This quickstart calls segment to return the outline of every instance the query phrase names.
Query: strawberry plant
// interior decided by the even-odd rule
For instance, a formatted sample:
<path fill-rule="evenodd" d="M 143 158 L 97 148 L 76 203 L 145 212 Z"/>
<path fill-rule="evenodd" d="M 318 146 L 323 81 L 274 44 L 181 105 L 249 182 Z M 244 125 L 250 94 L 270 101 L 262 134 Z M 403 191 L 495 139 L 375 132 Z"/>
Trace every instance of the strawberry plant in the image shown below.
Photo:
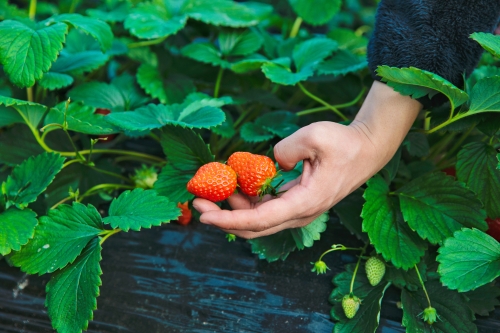
<path fill-rule="evenodd" d="M 101 257 L 106 255 L 106 240 L 115 234 L 160 226 L 174 219 L 185 225 L 191 220 L 190 202 L 198 195 L 216 201 L 225 200 L 239 185 L 242 192 L 250 194 L 273 193 L 302 174 L 301 162 L 292 171 L 276 173 L 271 147 L 307 124 L 325 120 L 347 124 L 354 118 L 372 82 L 365 55 L 377 1 L 305 0 L 238 2 L 231 0 L 171 0 L 144 2 L 123 0 L 96 2 L 63 1 L 59 3 L 30 1 L 24 9 L 0 0 L 0 228 L 0 253 L 8 263 L 29 274 L 52 274 L 46 289 L 46 309 L 55 330 L 60 333 L 82 332 L 92 320 L 101 286 Z M 361 242 L 358 249 L 335 244 L 313 263 L 313 273 L 329 273 L 325 254 L 350 250 L 359 257 L 333 278 L 334 289 L 329 297 L 335 332 L 374 332 L 378 329 L 382 300 L 387 288 L 397 288 L 401 296 L 402 324 L 408 332 L 476 332 L 475 315 L 487 316 L 498 304 L 499 289 L 494 282 L 500 275 L 500 245 L 497 239 L 500 214 L 500 96 L 500 36 L 476 32 L 469 37 L 487 50 L 480 63 L 461 89 L 436 74 L 421 69 L 378 66 L 377 75 L 397 92 L 415 98 L 441 96 L 447 102 L 423 111 L 392 160 L 362 186 L 305 227 L 287 230 L 249 241 L 253 253 L 270 262 L 286 259 L 291 252 L 311 247 L 331 223 L 328 214 L 336 214 L 344 226 Z M 261 155 L 251 171 L 249 160 L 235 161 L 233 169 L 224 163 L 237 151 Z M 216 196 L 203 186 L 222 185 Z M 217 164 L 210 174 L 199 174 Z M 260 172 L 257 182 L 247 181 Z M 219 173 L 228 178 L 220 182 Z"/>

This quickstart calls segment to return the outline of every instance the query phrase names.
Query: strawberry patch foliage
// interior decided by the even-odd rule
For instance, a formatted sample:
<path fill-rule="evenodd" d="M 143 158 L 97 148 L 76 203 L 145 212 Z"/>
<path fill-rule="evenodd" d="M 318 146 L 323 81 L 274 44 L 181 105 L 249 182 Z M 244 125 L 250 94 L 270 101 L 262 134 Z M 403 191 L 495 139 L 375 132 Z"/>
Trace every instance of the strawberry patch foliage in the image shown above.
<path fill-rule="evenodd" d="M 361 105 L 372 82 L 365 55 L 377 1 L 305 0 L 260 1 L 206 0 L 168 0 L 158 1 L 106 0 L 99 2 L 66 1 L 52 4 L 30 0 L 26 9 L 0 0 L 0 254 L 12 265 L 29 274 L 52 274 L 46 289 L 46 305 L 53 327 L 59 333 L 77 333 L 89 327 L 101 288 L 101 257 L 106 255 L 106 240 L 115 234 L 160 226 L 182 215 L 177 204 L 195 199 L 185 186 L 203 164 L 225 160 L 237 150 L 266 155 L 279 140 L 316 121 L 350 122 Z M 493 283 L 500 275 L 500 243 L 490 234 L 485 219 L 500 219 L 500 37 L 483 32 L 469 36 L 486 50 L 478 68 L 465 81 L 462 89 L 433 73 L 421 69 L 380 66 L 376 74 L 394 90 L 411 97 L 447 98 L 445 105 L 423 111 L 393 159 L 377 175 L 309 225 L 249 241 L 253 253 L 270 262 L 286 259 L 291 252 L 312 247 L 331 222 L 329 214 L 336 214 L 344 226 L 361 242 L 358 249 L 336 244 L 312 264 L 315 274 L 330 272 L 322 256 L 333 251 L 355 251 L 359 260 L 334 277 L 330 298 L 334 332 L 376 333 L 385 290 L 398 287 L 401 295 L 402 323 L 408 332 L 476 332 L 475 315 L 487 316 L 499 303 L 500 289 Z M 280 173 L 271 183 L 276 188 L 302 175 L 302 164 L 291 171 Z"/>

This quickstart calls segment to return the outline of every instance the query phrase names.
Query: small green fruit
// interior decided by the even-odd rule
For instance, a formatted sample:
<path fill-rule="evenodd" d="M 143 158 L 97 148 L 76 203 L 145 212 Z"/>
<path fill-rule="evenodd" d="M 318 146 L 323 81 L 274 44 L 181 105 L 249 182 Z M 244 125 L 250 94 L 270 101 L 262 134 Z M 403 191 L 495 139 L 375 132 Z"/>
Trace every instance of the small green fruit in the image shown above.
<path fill-rule="evenodd" d="M 385 274 L 386 268 L 384 262 L 379 259 L 380 258 L 374 257 L 370 257 L 367 261 L 365 266 L 366 274 L 370 284 L 374 286 L 378 285 L 384 276 Z"/>
<path fill-rule="evenodd" d="M 326 263 L 320 260 L 316 261 L 318 262 L 313 263 L 311 262 L 314 266 L 311 271 L 313 272 L 317 272 L 317 275 L 321 274 L 325 274 L 328 269 L 329 271 L 329 269 L 326 264 Z"/>
<path fill-rule="evenodd" d="M 439 318 L 439 317 L 435 308 L 431 307 L 427 307 L 429 308 L 424 309 L 423 313 L 420 315 L 422 315 L 422 319 L 428 324 L 431 325 L 436 322 Z"/>
<path fill-rule="evenodd" d="M 135 169 L 135 174 L 131 178 L 134 182 L 136 186 L 140 188 L 149 189 L 153 188 L 154 183 L 156 182 L 158 177 L 157 170 L 153 167 L 148 167 L 145 165 L 141 165 L 143 166 L 139 169 Z"/>
<path fill-rule="evenodd" d="M 346 316 L 348 319 L 352 319 L 356 314 L 359 309 L 361 302 L 361 300 L 357 297 L 353 295 L 345 295 L 342 300 L 342 307 Z"/>

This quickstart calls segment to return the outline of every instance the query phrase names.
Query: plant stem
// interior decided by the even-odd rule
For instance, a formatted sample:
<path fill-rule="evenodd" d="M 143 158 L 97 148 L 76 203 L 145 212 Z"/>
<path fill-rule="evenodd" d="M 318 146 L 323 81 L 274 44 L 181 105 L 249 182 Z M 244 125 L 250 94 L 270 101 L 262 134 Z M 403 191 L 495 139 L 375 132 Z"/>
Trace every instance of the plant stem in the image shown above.
<path fill-rule="evenodd" d="M 68 13 L 74 13 L 78 4 L 79 4 L 79 0 L 72 0 Z"/>
<path fill-rule="evenodd" d="M 29 102 L 33 102 L 34 101 L 33 96 L 33 87 L 29 87 L 27 88 L 26 89 L 27 95 L 27 99 Z"/>
<path fill-rule="evenodd" d="M 73 159 L 71 160 L 70 160 L 64 163 L 62 169 L 63 167 L 63 169 L 72 164 L 76 163 L 80 163 L 83 162 L 79 159 Z"/>
<path fill-rule="evenodd" d="M 32 21 L 33 20 L 35 19 L 37 3 L 37 0 L 30 0 L 29 9 L 29 17 Z"/>
<path fill-rule="evenodd" d="M 331 252 L 341 250 L 341 251 L 350 250 L 354 250 L 361 251 L 364 249 L 362 248 L 354 248 L 346 247 L 342 245 L 333 245 L 332 248 L 324 252 L 320 257 L 318 261 L 321 261 L 323 257 L 327 254 Z"/>
<path fill-rule="evenodd" d="M 354 105 L 359 102 L 359 101 L 367 90 L 364 86 L 363 88 L 359 94 L 351 101 L 346 103 L 331 106 L 337 109 L 345 108 Z M 330 108 L 326 106 L 322 107 L 319 107 L 301 111 L 296 113 L 297 116 L 301 116 L 310 114 L 323 111 L 330 110 Z"/>
<path fill-rule="evenodd" d="M 300 29 L 301 23 L 302 25 L 303 20 L 301 17 L 297 17 L 296 20 L 295 20 L 290 33 L 289 38 L 292 38 L 296 37 Z"/>
<path fill-rule="evenodd" d="M 102 245 L 108 238 L 117 233 L 121 231 L 123 231 L 122 230 L 118 228 L 118 229 L 111 230 L 107 230 L 101 233 L 100 236 L 104 236 L 100 241 L 100 245 Z"/>
<path fill-rule="evenodd" d="M 338 116 L 344 120 L 348 120 L 348 118 L 341 112 L 336 108 L 320 98 L 316 96 L 310 92 L 299 82 L 298 85 L 301 90 L 305 94 L 309 97 L 328 108 L 338 115 Z"/>
<path fill-rule="evenodd" d="M 166 161 L 164 159 L 159 157 L 147 154 L 136 152 L 123 150 L 103 149 L 93 149 L 91 153 L 98 154 L 106 154 L 119 155 L 132 156 L 151 160 L 163 163 Z M 76 156 L 76 153 L 72 152 L 58 152 L 63 156 L 68 157 L 72 157 Z M 82 155 L 86 155 L 90 154 L 90 150 L 82 150 L 78 152 Z"/>
<path fill-rule="evenodd" d="M 461 136 L 447 153 L 446 156 L 447 157 L 451 156 L 456 150 L 460 148 L 462 144 L 469 135 L 471 134 L 475 127 L 475 125 L 473 125 Z"/>
<path fill-rule="evenodd" d="M 220 87 L 222 78 L 224 72 L 224 68 L 222 67 L 220 67 L 217 77 L 214 90 L 214 98 L 218 98 L 219 94 Z"/>
<path fill-rule="evenodd" d="M 415 263 L 414 267 L 420 282 L 427 299 L 429 306 L 429 308 L 432 307 L 431 304 L 431 302 L 426 289 L 425 286 L 425 285 L 421 277 L 420 273 L 416 264 Z"/>
<path fill-rule="evenodd" d="M 367 243 L 362 249 L 357 262 L 353 275 L 351 280 L 350 289 L 350 295 L 354 294 L 353 293 L 353 290 L 355 278 L 360 265 L 361 260 L 364 253 L 365 252 L 368 245 Z"/>
<path fill-rule="evenodd" d="M 129 49 L 132 48 L 136 48 L 153 45 L 159 44 L 163 42 L 167 37 L 163 37 L 161 38 L 138 42 L 128 44 L 127 46 Z"/>
<path fill-rule="evenodd" d="M 435 132 L 449 125 L 454 122 L 466 117 L 470 115 L 469 113 L 461 113 L 449 119 L 437 126 L 429 130 L 425 131 L 425 133 L 430 134 Z"/>
<path fill-rule="evenodd" d="M 85 198 L 95 194 L 104 189 L 111 189 L 115 190 L 120 189 L 130 190 L 135 189 L 135 186 L 126 185 L 118 184 L 114 184 L 108 183 L 110 184 L 100 184 L 93 187 L 89 189 L 83 194 L 79 197 L 78 202 L 80 202 Z"/>

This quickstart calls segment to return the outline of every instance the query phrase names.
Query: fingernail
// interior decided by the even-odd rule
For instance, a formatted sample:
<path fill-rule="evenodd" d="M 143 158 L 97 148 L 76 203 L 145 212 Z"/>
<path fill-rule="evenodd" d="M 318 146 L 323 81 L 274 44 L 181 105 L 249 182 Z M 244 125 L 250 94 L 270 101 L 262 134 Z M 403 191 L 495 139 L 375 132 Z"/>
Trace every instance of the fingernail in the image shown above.
<path fill-rule="evenodd" d="M 200 211 L 198 207 L 198 206 L 193 203 L 192 207 L 199 212 L 200 212 Z"/>

